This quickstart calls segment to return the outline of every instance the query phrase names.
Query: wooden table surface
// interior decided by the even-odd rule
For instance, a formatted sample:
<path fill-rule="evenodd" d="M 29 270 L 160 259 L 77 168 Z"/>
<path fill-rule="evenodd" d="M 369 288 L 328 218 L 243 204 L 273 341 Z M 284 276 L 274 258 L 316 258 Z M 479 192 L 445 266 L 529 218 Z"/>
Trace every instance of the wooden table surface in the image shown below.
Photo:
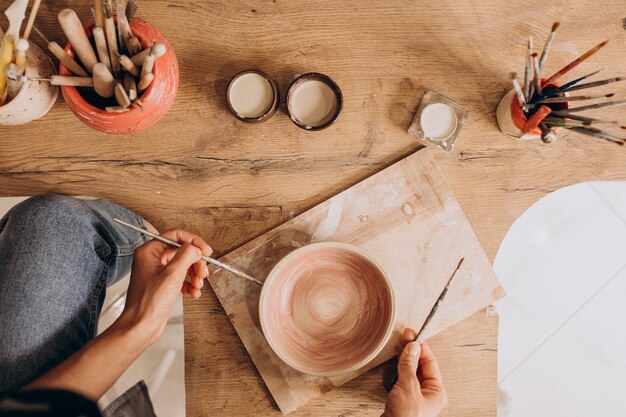
<path fill-rule="evenodd" d="M 523 72 L 525 39 L 532 32 L 541 46 L 553 20 L 562 23 L 546 68 L 551 73 L 604 38 L 611 39 L 607 47 L 575 71 L 578 75 L 603 67 L 605 76 L 622 75 L 626 54 L 626 11 L 621 0 L 557 2 L 476 0 L 425 2 L 403 1 L 170 1 L 140 1 L 137 15 L 159 27 L 177 52 L 181 73 L 180 89 L 171 111 L 153 129 L 128 137 L 114 137 L 95 132 L 78 122 L 61 99 L 44 119 L 21 127 L 0 127 L 0 196 L 28 195 L 46 192 L 93 195 L 114 200 L 140 213 L 161 229 L 182 227 L 203 235 L 221 255 L 416 150 L 420 146 L 405 132 L 424 91 L 431 89 L 470 108 L 470 114 L 454 152 L 435 151 L 435 155 L 488 256 L 493 259 L 506 230 L 523 211 L 545 194 L 567 185 L 590 180 L 626 179 L 626 150 L 607 142 L 564 133 L 554 145 L 516 141 L 499 133 L 494 114 L 499 99 L 509 89 L 508 72 Z M 187 415 L 276 415 L 280 414 L 213 293 L 207 290 L 199 301 L 185 301 L 185 335 Z M 281 112 L 262 125 L 244 125 L 228 113 L 223 98 L 228 79 L 239 70 L 258 67 L 274 77 L 283 91 L 296 74 L 312 71 L 327 73 L 341 86 L 346 101 L 339 121 L 328 130 L 313 133 L 300 130 Z M 443 416 L 496 416 L 497 318 L 481 312 L 432 339 L 431 344 L 441 364 L 451 401 Z M 380 384 L 382 371 L 380 367 L 294 412 L 299 416 L 373 416 L 380 415 L 386 395 Z M 36 24 L 53 40 L 65 42 L 55 16 L 64 6 L 72 6 L 86 22 L 92 2 L 84 0 L 43 2 Z M 10 3 L 0 0 L 0 10 Z"/>

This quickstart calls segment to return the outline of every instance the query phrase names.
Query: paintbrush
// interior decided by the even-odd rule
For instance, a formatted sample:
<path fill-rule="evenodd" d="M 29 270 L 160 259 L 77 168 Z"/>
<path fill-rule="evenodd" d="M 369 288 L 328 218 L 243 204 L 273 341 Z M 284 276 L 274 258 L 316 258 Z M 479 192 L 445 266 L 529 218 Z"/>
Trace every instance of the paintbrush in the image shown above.
<path fill-rule="evenodd" d="M 513 71 L 510 76 L 515 91 L 520 105 L 522 107 L 526 105 L 526 101 L 524 97 L 524 94 L 517 78 L 517 74 Z"/>
<path fill-rule="evenodd" d="M 625 142 L 624 143 L 624 139 L 613 136 L 605 133 L 598 129 L 593 128 L 581 127 L 565 127 L 570 130 L 589 136 L 599 138 L 623 146 Z"/>
<path fill-rule="evenodd" d="M 565 74 L 574 68 L 587 59 L 608 43 L 608 40 L 605 40 L 594 47 L 573 61 L 568 64 L 545 81 L 545 85 L 552 83 Z"/>
<path fill-rule="evenodd" d="M 553 111 L 550 116 L 553 117 L 563 118 L 586 122 L 593 124 L 600 125 L 619 125 L 619 121 L 607 121 L 603 120 L 580 115 L 567 113 L 564 111 Z"/>
<path fill-rule="evenodd" d="M 588 78 L 596 74 L 603 69 L 600 69 L 593 72 L 573 80 L 557 88 L 551 88 L 547 91 L 544 90 L 542 95 L 537 99 L 542 101 L 542 99 L 555 96 L 555 95 L 565 91 L 572 91 L 571 87 Z"/>
<path fill-rule="evenodd" d="M 452 273 L 440 295 L 433 306 L 413 341 L 421 343 L 424 341 L 421 337 L 423 332 L 427 327 L 429 325 L 447 294 L 449 288 L 461 266 L 465 259 L 461 257 L 456 267 Z M 397 370 L 397 366 L 394 366 L 393 372 L 384 384 L 388 392 L 391 390 L 396 383 L 398 378 Z"/>
<path fill-rule="evenodd" d="M 182 246 L 181 244 L 173 241 L 151 232 L 145 229 L 138 227 L 126 222 L 116 218 L 113 218 L 114 221 L 125 226 L 130 228 L 138 232 L 151 237 L 154 239 L 171 246 L 179 248 Z M 207 256 L 202 256 L 202 259 L 207 262 L 232 273 L 238 276 L 255 283 L 263 286 L 263 283 L 248 275 L 228 265 Z"/>
<path fill-rule="evenodd" d="M 612 97 L 616 94 L 611 93 L 610 94 L 598 95 L 592 95 L 570 96 L 566 96 L 554 97 L 542 99 L 531 104 L 531 106 L 536 106 L 541 104 L 558 103 L 577 101 L 589 100 L 600 99 L 604 99 Z"/>
<path fill-rule="evenodd" d="M 546 124 L 564 126 L 568 125 L 571 126 L 585 127 L 596 126 L 608 126 L 615 127 L 626 128 L 626 127 L 619 126 L 619 121 L 607 121 L 595 119 L 590 120 L 586 120 L 590 118 L 582 118 L 585 120 L 581 120 L 556 116 L 552 117 L 547 117 L 543 120 Z M 552 112 L 551 116 L 554 115 L 555 112 Z"/>
<path fill-rule="evenodd" d="M 534 75 L 534 83 L 535 91 L 538 96 L 542 96 L 541 68 L 540 70 L 538 61 L 538 57 L 537 53 L 533 53 L 531 57 L 533 65 Z"/>
<path fill-rule="evenodd" d="M 555 35 L 556 30 L 559 28 L 560 24 L 559 22 L 555 22 L 552 26 L 552 28 L 544 46 L 541 56 L 539 60 L 539 69 L 542 70 L 545 63 L 547 59 L 548 54 L 551 48 L 552 43 Z"/>
<path fill-rule="evenodd" d="M 615 77 L 609 79 L 601 80 L 578 85 L 569 89 L 569 91 L 574 91 L 589 88 L 600 86 L 612 83 L 626 80 L 626 77 Z"/>
<path fill-rule="evenodd" d="M 573 112 L 578 112 L 613 106 L 617 106 L 626 104 L 626 99 L 622 100 L 614 101 L 610 102 L 600 103 L 589 105 L 572 108 L 565 110 L 561 111 L 562 113 L 567 114 Z"/>
<path fill-rule="evenodd" d="M 530 95 L 530 83 L 532 76 L 532 63 L 531 56 L 533 52 L 533 38 L 531 34 L 528 41 L 528 46 L 526 59 L 526 63 L 524 77 L 524 96 L 527 102 L 529 102 L 531 98 Z"/>

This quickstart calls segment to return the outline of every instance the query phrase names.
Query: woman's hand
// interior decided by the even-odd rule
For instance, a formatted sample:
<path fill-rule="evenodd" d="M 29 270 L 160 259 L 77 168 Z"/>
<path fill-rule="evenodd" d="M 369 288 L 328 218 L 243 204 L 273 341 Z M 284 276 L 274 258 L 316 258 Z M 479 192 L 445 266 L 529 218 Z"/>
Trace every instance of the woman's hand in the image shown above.
<path fill-rule="evenodd" d="M 161 234 L 164 237 L 182 244 L 182 248 L 174 248 L 156 240 L 152 240 L 144 244 L 135 251 L 129 287 L 124 311 L 114 325 L 133 329 L 145 338 L 146 344 L 151 344 L 156 341 L 164 329 L 170 312 L 178 296 L 182 293 L 196 299 L 200 297 L 204 278 L 208 277 L 208 268 L 206 262 L 200 256 L 211 256 L 212 250 L 209 245 L 201 238 L 188 232 L 180 230 L 172 230 Z M 190 275 L 190 282 L 185 281 L 187 275 Z"/>
<path fill-rule="evenodd" d="M 433 353 L 426 343 L 413 342 L 417 333 L 411 329 L 405 329 L 402 336 L 400 345 L 397 350 L 401 352 L 398 361 L 398 380 L 389 394 L 382 417 L 435 417 L 447 405 L 447 396 L 442 380 L 440 370 Z"/>

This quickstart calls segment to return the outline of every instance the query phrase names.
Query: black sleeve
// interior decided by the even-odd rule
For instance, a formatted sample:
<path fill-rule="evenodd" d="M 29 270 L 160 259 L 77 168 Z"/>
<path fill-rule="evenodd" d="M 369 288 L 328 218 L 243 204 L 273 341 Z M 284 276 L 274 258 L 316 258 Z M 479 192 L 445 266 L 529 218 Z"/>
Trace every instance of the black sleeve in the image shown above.
<path fill-rule="evenodd" d="M 100 411 L 95 403 L 77 394 L 68 391 L 60 390 L 31 390 L 27 391 L 14 393 L 4 393 L 0 394 L 0 417 L 45 417 L 52 416 L 75 417 L 101 417 Z"/>

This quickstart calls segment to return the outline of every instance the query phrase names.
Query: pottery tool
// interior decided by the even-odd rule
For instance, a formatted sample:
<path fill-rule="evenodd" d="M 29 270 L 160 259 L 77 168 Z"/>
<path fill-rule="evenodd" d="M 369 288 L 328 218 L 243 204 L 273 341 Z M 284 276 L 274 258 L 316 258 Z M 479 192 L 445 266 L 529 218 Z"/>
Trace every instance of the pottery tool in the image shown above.
<path fill-rule="evenodd" d="M 98 53 L 98 57 L 101 63 L 105 65 L 110 72 L 112 69 L 104 31 L 102 27 L 96 26 L 93 29 L 93 36 L 96 47 Z"/>
<path fill-rule="evenodd" d="M 125 53 L 127 49 L 128 40 L 132 37 L 132 34 L 128 19 L 126 15 L 127 0 L 116 0 L 117 27 L 118 31 L 119 42 L 120 50 Z"/>
<path fill-rule="evenodd" d="M 135 14 L 138 7 L 134 0 L 128 0 L 128 3 L 126 9 L 126 16 L 129 22 Z"/>
<path fill-rule="evenodd" d="M 76 75 L 88 78 L 89 74 L 56 42 L 50 41 L 34 26 L 34 31 L 42 38 L 47 45 L 48 50 L 71 71 Z"/>
<path fill-rule="evenodd" d="M 626 77 L 616 77 L 608 79 L 577 85 L 568 89 L 568 91 L 575 91 L 583 89 L 591 88 L 608 84 L 616 82 L 618 82 L 626 80 Z"/>
<path fill-rule="evenodd" d="M 142 77 L 137 85 L 139 95 L 140 94 L 142 94 L 144 90 L 146 90 L 150 84 L 151 84 L 154 79 L 154 74 L 150 73 Z"/>
<path fill-rule="evenodd" d="M 124 113 L 129 111 L 131 109 L 118 106 L 107 106 L 104 110 L 110 113 Z"/>
<path fill-rule="evenodd" d="M 14 48 L 15 50 L 15 63 L 20 70 L 22 75 L 24 73 L 26 66 L 26 52 L 29 47 L 29 42 L 24 39 L 19 39 L 15 44 Z"/>
<path fill-rule="evenodd" d="M 517 78 L 517 74 L 513 72 L 512 74 L 511 72 L 511 80 L 517 96 L 519 102 L 521 106 L 523 106 L 527 103 L 524 97 L 524 94 Z"/>
<path fill-rule="evenodd" d="M 422 325 L 418 331 L 416 336 L 413 341 L 416 342 L 421 343 L 424 341 L 421 337 L 422 333 L 428 326 L 435 315 L 446 296 L 449 288 L 461 266 L 463 264 L 464 258 L 461 258 L 458 263 L 456 267 L 452 273 L 445 286 L 429 313 Z M 390 391 L 397 382 L 398 377 L 397 370 L 397 363 L 396 361 L 395 371 L 384 384 L 388 392 Z"/>
<path fill-rule="evenodd" d="M 136 36 L 133 36 L 128 39 L 127 46 L 127 51 L 129 55 L 131 57 L 141 52 L 143 48 L 139 40 Z"/>
<path fill-rule="evenodd" d="M 594 54 L 608 43 L 608 40 L 605 40 L 594 47 L 564 67 L 545 81 L 546 86 L 547 85 L 555 81 L 563 75 L 567 73 Z"/>
<path fill-rule="evenodd" d="M 37 15 L 41 2 L 41 0 L 34 0 L 34 1 L 27 23 L 26 27 L 23 33 L 22 38 L 28 41 L 34 24 L 35 19 Z"/>
<path fill-rule="evenodd" d="M 116 218 L 113 219 L 113 220 L 136 231 L 168 245 L 179 248 L 182 246 L 180 243 L 170 240 L 159 235 Z M 235 268 L 221 262 L 208 256 L 202 256 L 202 259 L 207 262 L 234 274 L 240 277 L 260 285 L 263 286 L 263 283 Z"/>
<path fill-rule="evenodd" d="M 102 0 L 95 0 L 94 3 L 94 16 L 95 26 L 102 28 L 104 27 L 104 9 Z"/>
<path fill-rule="evenodd" d="M 141 68 L 141 78 L 145 77 L 147 74 L 151 74 L 152 73 L 155 61 L 155 56 L 151 54 L 146 57 Z"/>
<path fill-rule="evenodd" d="M 118 54 L 117 57 L 121 66 L 129 73 L 133 75 L 135 77 L 139 77 L 140 75 L 140 71 L 138 67 L 134 64 L 132 60 L 125 55 L 122 55 Z"/>
<path fill-rule="evenodd" d="M 156 59 L 164 55 L 166 51 L 165 45 L 158 43 L 153 43 L 152 47 L 145 49 L 139 53 L 131 57 L 131 59 L 135 65 L 140 66 L 144 63 L 143 62 L 147 56 L 152 54 Z"/>
<path fill-rule="evenodd" d="M 548 126 L 544 118 L 544 121 L 538 125 L 541 131 L 541 140 L 545 143 L 549 144 L 555 142 L 557 139 L 557 135 L 556 130 Z"/>
<path fill-rule="evenodd" d="M 531 83 L 533 69 L 532 64 L 533 42 L 533 38 L 531 34 L 528 43 L 528 47 L 526 59 L 526 63 L 524 77 L 524 96 L 526 101 L 530 101 L 530 81 Z"/>
<path fill-rule="evenodd" d="M 127 93 L 129 98 L 131 102 L 137 98 L 137 87 L 135 79 L 131 74 L 125 72 L 124 77 L 124 88 Z"/>
<path fill-rule="evenodd" d="M 546 105 L 542 105 L 531 117 L 527 119 L 521 130 L 522 134 L 526 134 L 536 128 L 539 124 L 547 115 L 551 113 L 552 109 Z"/>
<path fill-rule="evenodd" d="M 3 38 L 0 47 L 0 97 L 3 97 L 0 101 L 4 102 L 7 96 L 6 87 L 6 83 L 5 68 L 13 61 L 14 45 L 19 38 L 19 33 L 22 22 L 25 16 L 25 12 L 28 4 L 28 0 L 15 0 L 4 12 L 9 22 L 9 26 Z"/>
<path fill-rule="evenodd" d="M 6 100 L 8 101 L 16 96 L 19 92 L 21 88 L 23 83 L 21 79 L 22 70 L 14 63 L 10 63 L 5 70 L 5 74 L 7 79 L 6 96 L 7 94 Z"/>
<path fill-rule="evenodd" d="M 58 18 L 60 25 L 68 40 L 76 52 L 82 63 L 88 72 L 92 71 L 93 66 L 99 62 L 89 40 L 77 15 L 73 9 L 64 9 L 59 13 Z"/>
<path fill-rule="evenodd" d="M 120 65 L 118 57 L 118 53 L 117 36 L 110 3 L 106 0 L 103 0 L 103 4 L 105 16 L 105 31 L 107 43 L 109 51 L 109 55 L 113 74 L 117 77 L 121 77 L 121 72 Z"/>
<path fill-rule="evenodd" d="M 551 31 L 547 39 L 543 50 L 538 63 L 539 65 L 539 70 L 542 71 L 545 63 L 547 59 L 547 57 L 552 45 L 556 30 L 559 28 L 560 24 L 559 22 L 555 22 L 552 26 Z"/>
<path fill-rule="evenodd" d="M 88 87 L 93 87 L 93 78 L 89 77 L 65 76 L 53 75 L 49 78 L 39 77 L 32 77 L 20 75 L 9 75 L 7 72 L 7 78 L 17 81 L 24 82 L 47 82 L 52 85 L 61 86 Z"/>
<path fill-rule="evenodd" d="M 93 80 L 94 88 L 101 97 L 108 98 L 113 96 L 116 82 L 111 72 L 107 69 L 105 65 L 101 63 L 97 63 L 93 68 Z"/>
<path fill-rule="evenodd" d="M 546 98 L 552 97 L 562 92 L 567 91 L 572 91 L 572 87 L 584 80 L 595 75 L 603 69 L 600 69 L 588 74 L 573 80 L 557 88 L 551 88 L 547 91 L 543 91 L 543 94 L 536 100 L 542 100 Z"/>
<path fill-rule="evenodd" d="M 121 83 L 117 82 L 115 85 L 114 90 L 114 95 L 117 102 L 119 106 L 123 108 L 127 108 L 131 105 L 131 101 L 125 90 L 123 85 Z"/>

